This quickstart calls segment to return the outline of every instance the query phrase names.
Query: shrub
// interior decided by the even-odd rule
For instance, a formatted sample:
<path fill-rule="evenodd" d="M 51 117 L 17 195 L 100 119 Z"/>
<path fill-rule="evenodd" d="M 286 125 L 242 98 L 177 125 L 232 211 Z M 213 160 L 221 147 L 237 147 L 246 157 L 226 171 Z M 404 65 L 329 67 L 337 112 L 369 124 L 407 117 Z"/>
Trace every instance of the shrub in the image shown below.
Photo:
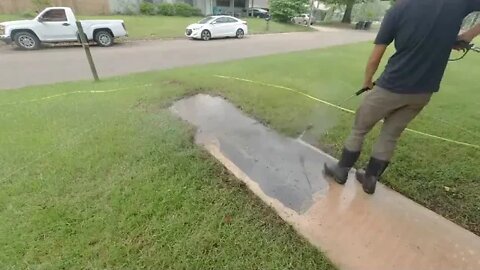
<path fill-rule="evenodd" d="M 193 9 L 192 6 L 189 5 L 185 3 L 175 3 L 174 5 L 175 15 L 179 16 L 188 17 L 192 16 Z"/>
<path fill-rule="evenodd" d="M 201 10 L 194 7 L 188 4 L 184 3 L 173 3 L 175 4 L 167 3 L 155 4 L 148 2 L 143 2 L 140 6 L 140 10 L 141 14 L 148 15 L 152 15 L 175 16 L 181 16 L 186 17 L 197 16 L 201 16 Z"/>
<path fill-rule="evenodd" d="M 140 10 L 141 14 L 148 15 L 156 15 L 157 13 L 157 6 L 155 4 L 147 2 L 142 2 L 140 6 Z"/>
<path fill-rule="evenodd" d="M 198 8 L 194 8 L 193 11 L 193 16 L 197 16 L 198 17 L 203 15 L 201 10 Z"/>
<path fill-rule="evenodd" d="M 281 22 L 290 22 L 291 18 L 307 11 L 308 7 L 309 0 L 271 0 L 270 2 L 271 8 L 270 12 L 274 20 Z"/>
<path fill-rule="evenodd" d="M 175 14 L 175 9 L 173 4 L 167 3 L 162 3 L 158 5 L 158 14 L 166 16 L 174 16 Z"/>

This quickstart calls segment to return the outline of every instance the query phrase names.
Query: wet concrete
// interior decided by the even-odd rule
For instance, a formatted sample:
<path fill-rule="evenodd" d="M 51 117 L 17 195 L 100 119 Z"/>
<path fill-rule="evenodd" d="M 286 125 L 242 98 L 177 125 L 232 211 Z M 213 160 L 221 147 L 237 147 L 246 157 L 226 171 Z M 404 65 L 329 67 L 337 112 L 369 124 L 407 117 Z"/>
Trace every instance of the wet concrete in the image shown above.
<path fill-rule="evenodd" d="M 373 196 L 365 195 L 352 175 L 344 188 L 323 177 L 322 169 L 323 162 L 333 162 L 332 158 L 302 141 L 283 137 L 247 116 L 222 98 L 203 95 L 198 95 L 177 102 L 170 109 L 182 118 L 197 127 L 196 143 L 203 146 L 251 189 L 260 198 L 275 209 L 278 214 L 311 242 L 325 252 L 340 269 L 436 269 L 480 269 L 480 238 L 382 185 L 377 188 L 377 193 Z"/>
<path fill-rule="evenodd" d="M 233 162 L 252 179 L 255 179 L 263 191 L 269 196 L 278 200 L 284 205 L 300 213 L 310 209 L 313 203 L 315 194 L 326 194 L 328 187 L 327 183 L 316 179 L 321 173 L 321 168 L 315 164 L 322 164 L 326 161 L 325 157 L 319 156 L 313 149 L 305 151 L 304 146 L 291 139 L 280 136 L 274 132 L 265 128 L 262 124 L 239 113 L 238 109 L 221 98 L 215 98 L 205 95 L 199 95 L 193 98 L 177 102 L 172 109 L 198 128 L 196 139 L 197 143 L 204 145 L 215 144 L 226 157 Z"/>

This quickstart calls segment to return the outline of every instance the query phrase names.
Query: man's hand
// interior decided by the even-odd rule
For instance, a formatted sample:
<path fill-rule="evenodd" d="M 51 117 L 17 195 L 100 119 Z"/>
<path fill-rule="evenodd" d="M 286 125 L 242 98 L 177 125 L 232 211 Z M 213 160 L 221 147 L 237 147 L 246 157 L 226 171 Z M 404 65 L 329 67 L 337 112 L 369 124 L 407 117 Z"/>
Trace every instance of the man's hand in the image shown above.
<path fill-rule="evenodd" d="M 470 42 L 463 39 L 459 36 L 456 42 L 453 47 L 454 50 L 459 51 L 464 51 L 468 50 L 470 46 Z"/>
<path fill-rule="evenodd" d="M 374 85 L 373 81 L 371 80 L 369 81 L 368 81 L 363 84 L 363 88 L 370 90 L 373 89 Z"/>
<path fill-rule="evenodd" d="M 475 33 L 471 32 L 467 32 L 469 31 L 465 32 L 459 35 L 457 39 L 458 40 L 464 41 L 468 43 L 471 43 L 475 36 L 473 34 Z"/>
<path fill-rule="evenodd" d="M 480 35 L 480 24 L 478 24 L 468 30 L 460 34 L 457 39 L 458 40 L 464 41 L 469 44 L 479 35 Z M 455 48 L 453 49 L 459 50 L 463 49 L 461 48 L 459 49 L 457 45 L 453 47 Z"/>

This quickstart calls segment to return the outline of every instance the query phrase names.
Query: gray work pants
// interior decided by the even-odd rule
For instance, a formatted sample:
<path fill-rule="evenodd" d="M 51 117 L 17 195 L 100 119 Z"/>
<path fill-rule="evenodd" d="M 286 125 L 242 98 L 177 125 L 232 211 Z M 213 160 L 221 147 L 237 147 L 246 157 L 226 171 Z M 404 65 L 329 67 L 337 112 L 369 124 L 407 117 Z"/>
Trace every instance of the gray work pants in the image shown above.
<path fill-rule="evenodd" d="M 356 112 L 354 125 L 350 135 L 345 144 L 345 148 L 350 151 L 357 152 L 361 151 L 365 137 L 380 120 L 384 120 L 383 126 L 375 144 L 371 156 L 379 160 L 388 161 L 392 158 L 398 139 L 407 126 L 421 111 L 429 103 L 432 94 L 397 94 L 376 86 L 371 91 L 367 92 L 362 103 Z"/>

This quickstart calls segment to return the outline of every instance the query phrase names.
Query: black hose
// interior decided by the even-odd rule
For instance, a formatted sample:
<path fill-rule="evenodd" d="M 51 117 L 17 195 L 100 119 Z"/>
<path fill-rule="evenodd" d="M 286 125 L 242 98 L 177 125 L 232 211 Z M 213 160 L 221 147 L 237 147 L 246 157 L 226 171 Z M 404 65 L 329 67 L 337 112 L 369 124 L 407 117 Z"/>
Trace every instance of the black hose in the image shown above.
<path fill-rule="evenodd" d="M 448 60 L 451 62 L 458 61 L 463 59 L 470 51 L 471 50 L 475 50 L 475 45 L 463 40 L 457 40 L 454 46 L 455 48 L 456 49 L 461 50 L 464 52 L 463 55 L 457 58 L 451 59 Z"/>

